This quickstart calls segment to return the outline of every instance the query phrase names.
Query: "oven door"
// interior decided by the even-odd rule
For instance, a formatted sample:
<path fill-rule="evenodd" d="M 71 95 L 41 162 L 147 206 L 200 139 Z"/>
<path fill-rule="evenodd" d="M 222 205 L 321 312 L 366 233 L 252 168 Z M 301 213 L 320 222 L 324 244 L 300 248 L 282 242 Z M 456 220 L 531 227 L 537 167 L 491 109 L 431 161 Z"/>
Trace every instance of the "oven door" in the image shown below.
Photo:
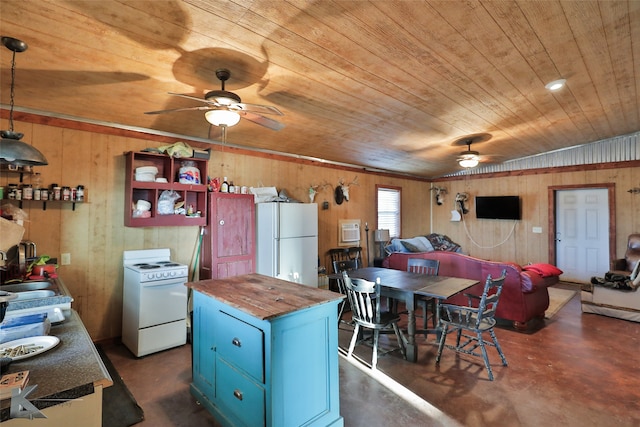
<path fill-rule="evenodd" d="M 175 279 L 170 279 L 147 282 L 140 283 L 140 310 L 139 327 L 144 328 L 185 319 L 187 312 L 187 290 L 184 279 Z"/>

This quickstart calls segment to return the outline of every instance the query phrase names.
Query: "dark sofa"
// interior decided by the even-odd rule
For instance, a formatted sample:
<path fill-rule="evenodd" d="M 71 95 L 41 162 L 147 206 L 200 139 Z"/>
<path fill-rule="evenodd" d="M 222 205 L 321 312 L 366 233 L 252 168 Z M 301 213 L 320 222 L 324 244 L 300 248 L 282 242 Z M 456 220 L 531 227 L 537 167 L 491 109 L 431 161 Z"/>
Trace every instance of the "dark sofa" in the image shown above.
<path fill-rule="evenodd" d="M 383 262 L 383 267 L 401 270 L 407 270 L 407 259 L 412 258 L 418 258 L 435 259 L 440 261 L 439 275 L 465 278 L 479 280 L 479 284 L 465 291 L 472 294 L 478 295 L 482 293 L 484 281 L 489 273 L 494 278 L 499 277 L 503 269 L 508 270 L 505 281 L 497 312 L 496 317 L 513 322 L 515 328 L 520 330 L 529 329 L 530 321 L 544 318 L 544 314 L 549 305 L 548 287 L 558 283 L 559 275 L 546 272 L 541 273 L 534 271 L 535 266 L 525 266 L 525 269 L 515 263 L 487 261 L 455 252 L 443 251 L 432 251 L 429 252 L 405 253 L 395 252 L 389 255 Z M 461 293 L 450 298 L 445 302 L 462 305 L 467 305 L 467 298 Z"/>

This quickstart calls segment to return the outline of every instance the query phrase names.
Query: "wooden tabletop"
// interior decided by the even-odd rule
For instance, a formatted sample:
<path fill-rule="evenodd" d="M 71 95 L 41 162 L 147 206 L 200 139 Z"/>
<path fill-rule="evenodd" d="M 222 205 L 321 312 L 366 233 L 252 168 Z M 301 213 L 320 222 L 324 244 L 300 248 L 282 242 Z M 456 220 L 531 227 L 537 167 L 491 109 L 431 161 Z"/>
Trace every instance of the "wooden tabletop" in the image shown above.
<path fill-rule="evenodd" d="M 373 267 L 367 267 L 347 272 L 350 278 L 361 278 L 370 281 L 374 281 L 379 277 L 382 286 L 402 291 L 411 292 L 415 294 L 428 296 L 440 299 L 446 299 L 465 289 L 477 284 L 478 280 L 443 276 L 432 276 L 407 272 L 405 271 L 385 268 Z M 340 277 L 337 275 L 330 275 L 330 277 Z"/>
<path fill-rule="evenodd" d="M 211 279 L 185 283 L 185 285 L 226 304 L 239 309 L 257 318 L 264 320 L 280 316 L 306 308 L 334 301 L 337 303 L 345 297 L 339 293 L 299 284 L 255 273 L 221 279 Z"/>

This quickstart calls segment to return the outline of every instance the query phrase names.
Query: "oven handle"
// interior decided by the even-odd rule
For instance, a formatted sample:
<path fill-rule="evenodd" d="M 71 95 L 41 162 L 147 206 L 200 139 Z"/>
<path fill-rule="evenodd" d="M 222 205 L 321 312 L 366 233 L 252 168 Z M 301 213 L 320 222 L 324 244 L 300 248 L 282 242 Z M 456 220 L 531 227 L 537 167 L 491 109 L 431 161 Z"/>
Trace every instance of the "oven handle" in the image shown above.
<path fill-rule="evenodd" d="M 186 278 L 173 278 L 169 279 L 165 279 L 153 281 L 145 282 L 141 282 L 140 285 L 142 287 L 158 287 L 167 286 L 184 285 L 186 282 Z"/>

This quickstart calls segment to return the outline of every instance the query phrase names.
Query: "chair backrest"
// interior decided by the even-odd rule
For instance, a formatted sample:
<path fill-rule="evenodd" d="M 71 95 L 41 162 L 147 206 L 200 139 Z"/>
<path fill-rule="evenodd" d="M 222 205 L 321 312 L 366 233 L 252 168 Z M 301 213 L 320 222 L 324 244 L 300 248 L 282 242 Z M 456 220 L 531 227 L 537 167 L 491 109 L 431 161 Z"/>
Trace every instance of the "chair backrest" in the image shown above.
<path fill-rule="evenodd" d="M 439 260 L 428 259 L 418 258 L 409 258 L 407 265 L 407 271 L 409 272 L 428 275 L 438 275 L 439 267 Z"/>
<path fill-rule="evenodd" d="M 350 271 L 359 268 L 359 265 L 357 260 L 338 260 L 332 262 L 333 269 L 335 274 L 340 273 L 344 271 Z"/>
<path fill-rule="evenodd" d="M 506 268 L 501 272 L 501 277 L 493 280 L 489 274 L 487 277 L 481 298 L 478 307 L 478 315 L 476 321 L 476 327 L 479 327 L 483 319 L 494 318 L 506 276 Z"/>
<path fill-rule="evenodd" d="M 347 248 L 339 248 L 329 249 L 328 253 L 331 259 L 332 264 L 336 261 L 357 261 L 362 266 L 362 247 L 349 247 Z M 335 271 L 334 269 L 334 273 L 338 273 L 341 271 Z"/>
<path fill-rule="evenodd" d="M 373 282 L 358 278 L 350 278 L 345 270 L 342 274 L 347 294 L 352 310 L 352 319 L 364 325 L 364 326 L 377 324 L 380 320 L 380 278 L 376 279 L 376 282 Z"/>

